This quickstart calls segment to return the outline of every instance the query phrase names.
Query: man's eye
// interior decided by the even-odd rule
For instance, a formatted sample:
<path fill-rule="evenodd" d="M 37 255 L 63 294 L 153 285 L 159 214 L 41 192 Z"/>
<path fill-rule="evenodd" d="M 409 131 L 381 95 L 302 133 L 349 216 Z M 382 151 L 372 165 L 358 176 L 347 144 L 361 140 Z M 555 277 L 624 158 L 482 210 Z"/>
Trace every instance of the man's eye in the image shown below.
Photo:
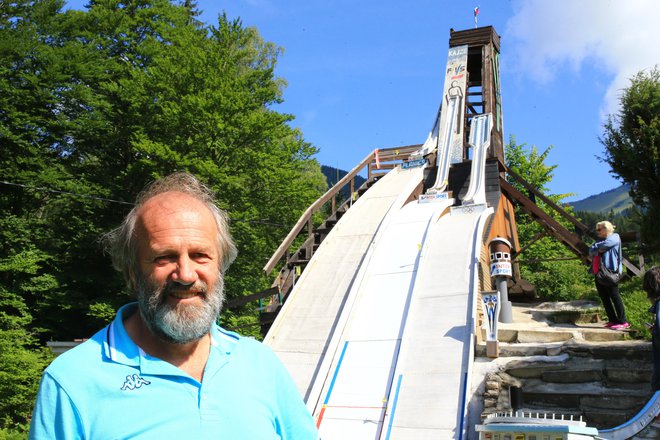
<path fill-rule="evenodd" d="M 157 256 L 154 261 L 158 264 L 163 264 L 171 262 L 176 260 L 176 257 L 172 255 L 163 255 L 161 256 Z"/>

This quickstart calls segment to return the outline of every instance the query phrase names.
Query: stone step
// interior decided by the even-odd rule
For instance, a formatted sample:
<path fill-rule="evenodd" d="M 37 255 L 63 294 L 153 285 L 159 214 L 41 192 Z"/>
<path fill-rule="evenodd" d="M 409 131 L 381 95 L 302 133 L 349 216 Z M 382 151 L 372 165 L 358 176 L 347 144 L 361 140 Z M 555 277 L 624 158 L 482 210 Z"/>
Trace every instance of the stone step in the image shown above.
<path fill-rule="evenodd" d="M 561 353 L 563 343 L 544 344 L 532 343 L 499 343 L 499 357 L 516 357 L 539 356 L 552 356 Z M 487 358 L 486 342 L 479 342 L 475 348 L 475 357 Z"/>
<path fill-rule="evenodd" d="M 630 360 L 623 358 L 612 361 L 607 361 L 603 359 L 596 359 L 585 357 L 573 357 L 563 361 L 551 361 L 542 363 L 525 360 L 510 361 L 506 366 L 506 373 L 514 377 L 522 379 L 539 379 L 545 382 L 562 383 L 579 383 L 599 381 L 609 384 L 624 383 L 638 383 L 649 384 L 651 380 L 652 366 L 651 362 Z"/>
<path fill-rule="evenodd" d="M 572 338 L 564 341 L 554 342 L 528 342 L 524 343 L 514 342 L 509 343 L 505 342 L 499 342 L 499 357 L 544 356 L 555 356 L 561 353 L 568 353 L 575 356 L 592 357 L 598 359 L 636 359 L 649 361 L 651 357 L 651 351 L 650 342 L 638 340 L 592 341 Z M 475 356 L 480 357 L 486 357 L 486 342 L 478 342 L 475 348 Z"/>
<path fill-rule="evenodd" d="M 525 313 L 530 314 L 534 320 L 540 321 L 544 321 L 556 324 L 585 324 L 589 323 L 596 324 L 601 321 L 599 312 L 600 303 L 596 301 L 586 300 L 578 300 L 567 302 L 546 302 L 535 305 L 527 309 Z"/>
<path fill-rule="evenodd" d="M 619 384 L 615 386 L 605 386 L 599 381 L 580 383 L 548 383 L 538 379 L 528 379 L 522 387 L 523 406 L 533 408 L 558 408 L 576 410 L 587 408 L 624 410 L 637 412 L 648 400 L 652 395 L 649 383 L 627 384 Z"/>
<path fill-rule="evenodd" d="M 614 428 L 627 422 L 641 409 L 641 405 L 638 410 L 622 410 L 594 408 L 585 408 L 583 411 L 583 417 L 590 427 L 592 426 L 598 429 Z"/>
<path fill-rule="evenodd" d="M 526 329 L 517 327 L 501 325 L 498 331 L 497 337 L 500 342 L 515 343 L 547 343 L 567 341 L 571 339 L 599 342 L 623 340 L 627 338 L 627 332 L 592 326 L 584 326 L 564 325 L 541 328 Z M 482 339 L 486 339 L 486 330 L 482 328 Z"/>
<path fill-rule="evenodd" d="M 651 342 L 642 340 L 628 340 L 624 341 L 617 341 L 605 343 L 577 342 L 572 342 L 565 344 L 561 350 L 571 356 L 586 357 L 597 359 L 614 360 L 624 359 L 651 362 L 652 355 L 651 350 Z"/>
<path fill-rule="evenodd" d="M 569 303 L 513 304 L 513 323 L 498 323 L 499 355 L 497 359 L 486 357 L 485 337 L 475 346 L 475 376 L 484 375 L 482 416 L 499 411 L 509 411 L 515 405 L 515 409 L 543 413 L 571 414 L 583 417 L 589 425 L 599 428 L 611 428 L 630 420 L 647 402 L 651 395 L 650 382 L 652 371 L 651 342 L 631 339 L 629 332 L 606 329 L 597 312 L 599 302 L 573 301 Z"/>

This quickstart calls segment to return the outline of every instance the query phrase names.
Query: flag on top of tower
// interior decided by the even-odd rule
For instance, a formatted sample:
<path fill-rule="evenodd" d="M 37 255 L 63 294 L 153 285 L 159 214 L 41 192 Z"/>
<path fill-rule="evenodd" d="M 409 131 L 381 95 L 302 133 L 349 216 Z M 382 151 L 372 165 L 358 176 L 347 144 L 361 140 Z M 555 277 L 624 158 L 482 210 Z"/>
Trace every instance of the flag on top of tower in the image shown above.
<path fill-rule="evenodd" d="M 477 26 L 477 17 L 479 13 L 479 6 L 476 6 L 474 9 L 474 17 L 475 29 Z"/>

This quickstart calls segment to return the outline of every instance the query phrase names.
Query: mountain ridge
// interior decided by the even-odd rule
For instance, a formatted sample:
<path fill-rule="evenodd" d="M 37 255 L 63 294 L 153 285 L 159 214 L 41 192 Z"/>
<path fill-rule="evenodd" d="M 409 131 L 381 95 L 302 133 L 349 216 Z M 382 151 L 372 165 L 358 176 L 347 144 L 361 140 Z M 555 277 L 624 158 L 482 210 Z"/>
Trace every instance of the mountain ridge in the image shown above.
<path fill-rule="evenodd" d="M 629 194 L 630 187 L 626 184 L 623 184 L 618 187 L 603 192 L 598 194 L 592 195 L 580 200 L 567 203 L 576 211 L 599 213 L 607 213 L 611 212 L 618 213 L 633 206 L 634 204 Z"/>

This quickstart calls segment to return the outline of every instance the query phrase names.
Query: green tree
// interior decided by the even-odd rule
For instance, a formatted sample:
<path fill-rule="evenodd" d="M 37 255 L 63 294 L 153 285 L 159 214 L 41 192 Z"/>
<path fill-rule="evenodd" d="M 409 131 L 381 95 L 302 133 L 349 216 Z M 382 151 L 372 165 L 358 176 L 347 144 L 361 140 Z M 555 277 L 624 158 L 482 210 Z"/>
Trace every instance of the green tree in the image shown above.
<path fill-rule="evenodd" d="M 42 340 L 51 336 L 68 339 L 90 334 L 92 326 L 85 317 L 91 292 L 98 291 L 98 283 L 108 285 L 115 276 L 97 267 L 103 259 L 95 240 L 102 229 L 105 203 L 86 195 L 102 196 L 110 194 L 102 184 L 90 180 L 85 165 L 88 161 L 78 155 L 73 146 L 78 127 L 91 127 L 89 120 L 94 102 L 86 86 L 95 76 L 98 60 L 76 42 L 67 42 L 61 31 L 67 20 L 75 14 L 61 14 L 62 0 L 1 3 L 2 20 L 0 28 L 0 99 L 0 167 L 4 183 L 0 198 L 1 244 L 2 255 L 13 261 L 33 261 L 25 256 L 39 256 L 29 280 L 21 281 L 20 272 L 5 272 L 0 284 L 8 290 L 16 293 L 15 286 L 47 280 L 39 289 L 21 289 L 20 297 L 36 319 Z M 79 194 L 83 197 L 71 197 L 69 193 Z"/>
<path fill-rule="evenodd" d="M 323 177 L 313 156 L 316 151 L 291 124 L 294 118 L 273 109 L 281 101 L 284 82 L 273 74 L 281 49 L 262 40 L 257 31 L 221 15 L 213 28 L 201 24 L 193 1 L 181 5 L 165 0 L 93 0 L 86 11 L 62 11 L 62 0 L 37 0 L 0 4 L 0 162 L 4 184 L 0 199 L 0 218 L 7 226 L 2 232 L 1 254 L 13 258 L 33 251 L 39 258 L 34 280 L 48 280 L 39 288 L 16 293 L 33 314 L 41 339 L 70 339 L 92 335 L 119 305 L 128 301 L 121 279 L 112 271 L 97 242 L 101 233 L 119 224 L 138 192 L 149 181 L 176 170 L 190 170 L 213 188 L 232 220 L 232 229 L 241 255 L 228 274 L 226 288 L 229 299 L 265 288 L 270 282 L 261 275 L 261 267 L 302 211 L 325 189 Z M 8 272 L 0 282 L 10 291 L 20 277 Z M 248 314 L 256 322 L 257 312 L 249 308 L 228 316 L 230 322 Z"/>
<path fill-rule="evenodd" d="M 542 226 L 522 210 L 516 210 L 516 220 L 520 245 L 525 249 L 520 256 L 522 277 L 535 285 L 540 296 L 555 300 L 567 300 L 580 297 L 590 292 L 593 286 L 592 280 L 583 264 L 555 238 L 547 235 L 538 239 L 544 232 Z M 552 180 L 556 165 L 547 165 L 545 161 L 552 148 L 551 146 L 541 152 L 533 145 L 530 149 L 524 144 L 518 144 L 512 135 L 505 149 L 507 166 L 555 203 L 558 204 L 571 194 L 549 195 L 547 186 Z M 563 218 L 541 200 L 536 198 L 535 203 L 542 209 L 569 230 L 573 227 Z M 520 191 L 526 194 L 527 190 L 515 181 L 510 181 Z M 535 199 L 532 193 L 529 198 Z M 565 209 L 572 211 L 567 205 Z"/>
<path fill-rule="evenodd" d="M 605 148 L 603 160 L 610 165 L 612 172 L 631 187 L 630 193 L 637 205 L 641 207 L 644 213 L 642 228 L 645 239 L 657 251 L 660 244 L 660 235 L 657 231 L 657 226 L 660 221 L 660 71 L 657 66 L 647 71 L 640 71 L 630 79 L 630 84 L 620 96 L 620 111 L 615 115 L 610 115 L 604 126 L 604 132 L 600 140 Z"/>
<path fill-rule="evenodd" d="M 117 197 L 130 201 L 146 182 L 177 170 L 191 171 L 211 186 L 232 219 L 232 232 L 239 246 L 239 257 L 226 276 L 229 299 L 265 288 L 269 283 L 261 274 L 261 267 L 287 231 L 286 227 L 273 227 L 268 224 L 293 225 L 302 210 L 324 190 L 324 181 L 317 162 L 311 158 L 317 150 L 304 140 L 300 132 L 289 125 L 293 117 L 271 109 L 280 101 L 284 82 L 274 76 L 275 63 L 281 50 L 271 43 L 264 42 L 256 30 L 243 27 L 240 21 L 220 16 L 216 26 L 207 29 L 195 20 L 189 10 L 163 0 L 147 2 L 123 2 L 124 8 L 116 8 L 116 2 L 92 2 L 86 19 L 76 21 L 78 32 L 89 36 L 86 43 L 105 52 L 115 67 L 115 74 L 107 81 L 92 86 L 108 105 L 106 110 L 101 109 L 107 130 L 76 143 L 75 147 L 81 157 L 95 157 L 97 182 L 114 182 Z"/>
<path fill-rule="evenodd" d="M 52 358 L 44 348 L 39 349 L 30 309 L 26 303 L 25 298 L 40 296 L 54 284 L 53 276 L 39 273 L 47 255 L 26 243 L 19 252 L 0 258 L 0 277 L 3 281 L 0 285 L 0 429 L 22 432 L 26 429 L 36 395 L 42 370 Z M 7 227 L 19 226 L 21 222 L 13 223 L 10 218 L 0 223 L 0 230 L 5 231 Z"/>

